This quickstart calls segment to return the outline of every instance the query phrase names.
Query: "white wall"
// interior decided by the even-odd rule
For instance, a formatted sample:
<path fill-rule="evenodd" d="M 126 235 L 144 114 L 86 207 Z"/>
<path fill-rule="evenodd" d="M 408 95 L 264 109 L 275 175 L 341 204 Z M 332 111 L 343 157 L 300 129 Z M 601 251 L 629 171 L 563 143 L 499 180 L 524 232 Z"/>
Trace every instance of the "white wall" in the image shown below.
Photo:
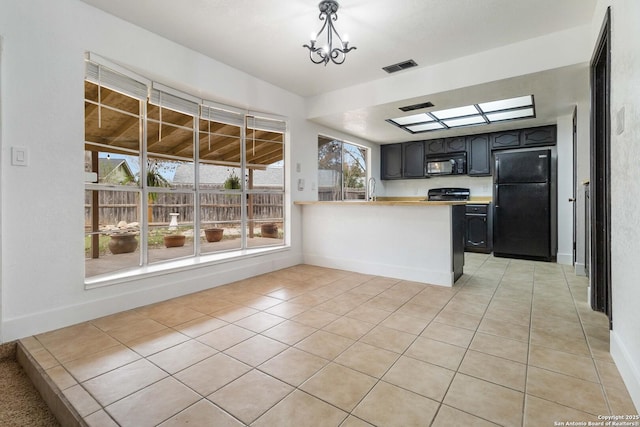
<path fill-rule="evenodd" d="M 637 223 L 640 210 L 640 168 L 638 164 L 640 157 L 640 109 L 637 104 L 640 97 L 640 51 L 637 44 L 640 39 L 640 3 L 636 0 L 601 1 L 598 5 L 598 12 L 594 18 L 593 33 L 594 45 L 604 18 L 605 7 L 611 3 L 612 22 L 611 101 L 611 222 L 612 301 L 613 329 L 611 333 L 611 353 L 625 381 L 636 407 L 640 408 L 640 306 L 640 287 L 638 283 L 638 255 L 640 251 L 640 228 Z M 620 133 L 617 129 L 619 122 L 618 116 L 624 108 L 624 128 Z"/>
<path fill-rule="evenodd" d="M 2 139 L 0 156 L 2 269 L 1 276 L 1 342 L 45 331 L 295 264 L 301 262 L 300 214 L 296 209 L 291 210 L 292 236 L 291 248 L 277 253 L 90 290 L 84 288 L 83 214 L 84 186 L 83 163 L 84 119 L 83 102 L 84 52 L 91 51 L 167 85 L 184 90 L 198 90 L 194 95 L 239 107 L 286 116 L 290 119 L 290 142 L 285 156 L 301 163 L 301 173 L 288 170 L 289 179 L 306 178 L 309 183 L 315 179 L 317 164 L 317 126 L 311 126 L 301 114 L 304 109 L 303 99 L 111 16 L 76 0 L 0 0 L 0 36 L 3 40 L 2 71 L 0 75 Z M 26 167 L 11 166 L 9 159 L 12 146 L 27 147 L 30 164 Z M 290 190 L 289 201 L 313 197 L 308 185 L 304 191 Z"/>

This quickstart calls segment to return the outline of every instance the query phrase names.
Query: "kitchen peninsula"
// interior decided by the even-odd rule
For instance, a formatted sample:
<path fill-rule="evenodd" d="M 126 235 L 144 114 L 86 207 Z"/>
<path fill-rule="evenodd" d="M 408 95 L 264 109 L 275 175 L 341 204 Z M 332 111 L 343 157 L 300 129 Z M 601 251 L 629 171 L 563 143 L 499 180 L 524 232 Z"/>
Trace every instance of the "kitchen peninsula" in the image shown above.
<path fill-rule="evenodd" d="M 295 202 L 302 210 L 303 248 L 304 262 L 308 264 L 449 287 L 461 276 L 464 262 L 464 202 L 438 201 L 345 201 L 341 202 Z"/>

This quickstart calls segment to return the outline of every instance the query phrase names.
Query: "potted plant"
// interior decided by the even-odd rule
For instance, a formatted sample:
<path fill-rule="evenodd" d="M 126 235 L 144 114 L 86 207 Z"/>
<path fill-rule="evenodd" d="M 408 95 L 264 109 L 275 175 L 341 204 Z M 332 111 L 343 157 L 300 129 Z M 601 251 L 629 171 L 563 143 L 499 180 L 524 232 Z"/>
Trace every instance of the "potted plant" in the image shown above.
<path fill-rule="evenodd" d="M 224 183 L 224 188 L 227 189 L 240 189 L 241 187 L 240 178 L 236 175 L 234 170 L 230 170 L 229 176 L 227 178 Z"/>
<path fill-rule="evenodd" d="M 175 233 L 164 235 L 163 238 L 164 244 L 166 248 L 176 247 L 180 247 L 184 246 L 185 242 L 186 236 L 181 233 L 177 232 L 179 233 Z"/>
<path fill-rule="evenodd" d="M 135 237 L 139 234 L 138 223 L 133 223 L 129 224 L 124 221 L 120 221 L 117 226 L 107 226 L 102 231 L 104 234 L 110 236 L 108 247 L 112 254 L 121 254 L 134 252 L 138 246 L 138 241 Z"/>
<path fill-rule="evenodd" d="M 276 223 L 265 223 L 261 224 L 261 235 L 262 237 L 271 238 L 278 238 L 278 228 Z"/>
<path fill-rule="evenodd" d="M 204 230 L 205 236 L 207 242 L 219 242 L 223 237 L 224 228 L 213 227 L 212 228 L 208 228 Z"/>

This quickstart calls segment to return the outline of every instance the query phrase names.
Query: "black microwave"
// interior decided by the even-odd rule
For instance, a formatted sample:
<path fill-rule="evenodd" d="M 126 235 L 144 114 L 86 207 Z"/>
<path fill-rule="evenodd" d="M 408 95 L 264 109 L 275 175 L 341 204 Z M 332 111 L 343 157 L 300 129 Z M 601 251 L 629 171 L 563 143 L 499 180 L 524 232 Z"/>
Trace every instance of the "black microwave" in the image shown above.
<path fill-rule="evenodd" d="M 430 156 L 426 156 L 425 161 L 425 172 L 427 176 L 448 175 L 463 175 L 467 173 L 467 163 L 466 152 L 459 153 L 455 153 Z"/>

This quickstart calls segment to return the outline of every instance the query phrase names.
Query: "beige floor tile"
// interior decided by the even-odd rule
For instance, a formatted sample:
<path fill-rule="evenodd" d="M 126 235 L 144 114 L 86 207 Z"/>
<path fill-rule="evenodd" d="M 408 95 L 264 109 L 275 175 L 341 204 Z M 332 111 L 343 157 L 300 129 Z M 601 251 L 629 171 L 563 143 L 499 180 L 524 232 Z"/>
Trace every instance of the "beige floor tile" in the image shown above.
<path fill-rule="evenodd" d="M 144 319 L 109 331 L 109 335 L 121 342 L 127 344 L 143 337 L 168 329 L 167 327 L 154 320 L 145 318 Z"/>
<path fill-rule="evenodd" d="M 469 348 L 473 350 L 489 354 L 521 363 L 527 363 L 528 347 L 527 343 L 521 341 L 513 340 L 493 335 L 481 333 L 477 333 L 474 338 Z"/>
<path fill-rule="evenodd" d="M 586 356 L 590 356 L 591 354 L 585 338 L 582 336 L 563 335 L 559 336 L 546 330 L 532 329 L 531 332 L 531 344 L 550 348 L 574 354 Z"/>
<path fill-rule="evenodd" d="M 223 299 L 218 296 L 208 294 L 205 292 L 199 292 L 199 293 L 180 298 L 182 304 L 194 310 L 208 315 L 236 305 L 235 303 Z"/>
<path fill-rule="evenodd" d="M 486 318 L 484 318 L 481 322 L 478 328 L 478 332 L 494 335 L 526 342 L 529 342 L 529 327 L 522 325 L 517 325 L 502 321 Z"/>
<path fill-rule="evenodd" d="M 134 310 L 144 316 L 154 320 L 166 326 L 171 327 L 202 317 L 205 313 L 194 310 L 175 301 L 168 301 L 170 302 L 161 303 Z"/>
<path fill-rule="evenodd" d="M 59 365 L 60 363 L 51 353 L 44 348 L 40 347 L 28 351 L 34 359 L 43 369 L 48 369 Z"/>
<path fill-rule="evenodd" d="M 416 338 L 415 335 L 382 326 L 377 326 L 359 340 L 365 343 L 381 348 L 398 353 L 403 353 Z"/>
<path fill-rule="evenodd" d="M 396 313 L 418 318 L 429 322 L 435 318 L 438 314 L 442 308 L 442 306 L 435 306 L 431 305 L 427 306 L 415 303 L 409 302 L 404 305 L 396 311 Z"/>
<path fill-rule="evenodd" d="M 78 383 L 64 367 L 60 365 L 58 365 L 51 368 L 46 369 L 46 373 L 53 382 L 60 390 L 64 390 L 77 384 Z"/>
<path fill-rule="evenodd" d="M 123 427 L 139 427 L 154 426 L 178 413 L 201 399 L 199 395 L 171 377 L 158 382 L 105 408 L 108 413 Z"/>
<path fill-rule="evenodd" d="M 370 424 L 360 419 L 353 416 L 349 416 L 340 426 L 341 427 L 375 427 Z"/>
<path fill-rule="evenodd" d="M 384 310 L 385 311 L 394 312 L 407 301 L 395 299 L 385 296 L 384 297 L 385 293 L 383 293 L 374 297 L 366 303 L 361 306 Z"/>
<path fill-rule="evenodd" d="M 517 426 L 521 424 L 523 411 L 523 393 L 459 373 L 455 377 L 444 399 L 444 404 L 498 424 L 508 426 Z"/>
<path fill-rule="evenodd" d="M 525 404 L 524 422 L 523 427 L 534 427 L 559 425 L 568 421 L 587 423 L 590 421 L 594 422 L 598 422 L 597 416 L 581 411 L 530 395 L 526 395 Z"/>
<path fill-rule="evenodd" d="M 422 396 L 384 382 L 379 382 L 373 389 L 358 405 L 353 412 L 354 415 L 376 426 L 403 427 L 422 426 L 429 425 L 438 410 L 438 403 Z M 395 408 L 391 412 L 389 408 Z"/>
<path fill-rule="evenodd" d="M 83 387 L 89 391 L 101 405 L 106 406 L 122 398 L 146 387 L 168 376 L 166 372 L 151 363 L 145 359 L 141 359 L 91 379 L 82 383 Z"/>
<path fill-rule="evenodd" d="M 498 425 L 489 421 L 482 419 L 448 406 L 442 405 L 439 410 L 437 415 L 431 427 L 449 427 L 453 426 L 476 427 L 498 427 Z"/>
<path fill-rule="evenodd" d="M 229 306 L 222 309 L 209 314 L 215 317 L 230 323 L 232 323 L 249 316 L 258 312 L 258 310 L 248 307 L 240 305 L 232 305 L 234 306 Z"/>
<path fill-rule="evenodd" d="M 169 348 L 189 340 L 190 338 L 172 329 L 166 329 L 137 339 L 132 341 L 127 344 L 132 350 L 145 357 Z"/>
<path fill-rule="evenodd" d="M 268 313 L 260 312 L 237 321 L 233 324 L 248 329 L 254 332 L 261 332 L 266 330 L 281 323 L 286 319 Z"/>
<path fill-rule="evenodd" d="M 335 359 L 335 362 L 355 370 L 374 377 L 379 378 L 389 369 L 398 358 L 400 354 L 359 342 L 358 341 Z"/>
<path fill-rule="evenodd" d="M 174 329 L 191 338 L 194 338 L 227 325 L 228 323 L 222 320 L 208 316 L 204 316 L 194 320 L 175 326 Z"/>
<path fill-rule="evenodd" d="M 62 391 L 63 395 L 78 413 L 80 416 L 84 417 L 101 409 L 100 405 L 82 386 L 78 384 Z"/>
<path fill-rule="evenodd" d="M 303 313 L 292 318 L 293 321 L 312 327 L 317 328 L 321 328 L 325 326 L 339 318 L 339 316 L 335 314 L 319 310 L 311 309 Z"/>
<path fill-rule="evenodd" d="M 284 318 L 289 319 L 298 315 L 309 309 L 307 306 L 288 302 L 283 302 L 264 311 L 266 312 Z"/>
<path fill-rule="evenodd" d="M 294 348 L 289 348 L 266 362 L 259 366 L 258 369 L 293 386 L 298 386 L 308 379 L 322 368 L 329 363 L 328 360 L 319 357 L 304 351 Z"/>
<path fill-rule="evenodd" d="M 119 346 L 111 347 L 101 352 L 85 356 L 63 364 L 67 370 L 75 377 L 77 381 L 82 382 L 99 375 L 137 360 L 141 358 L 141 356 L 127 347 L 120 345 Z"/>
<path fill-rule="evenodd" d="M 600 382 L 606 387 L 614 388 L 618 388 L 626 390 L 626 386 L 615 364 L 616 363 L 612 363 L 596 359 L 595 362 L 598 373 L 600 378 Z"/>
<path fill-rule="evenodd" d="M 119 427 L 117 423 L 102 409 L 91 414 L 84 418 L 84 421 L 91 427 Z"/>
<path fill-rule="evenodd" d="M 316 332 L 298 343 L 295 347 L 329 360 L 332 360 L 354 343 L 354 340 L 327 332 L 321 330 Z"/>
<path fill-rule="evenodd" d="M 348 296 L 342 295 L 327 301 L 317 306 L 317 309 L 334 314 L 341 316 L 347 313 L 355 308 L 360 305 L 360 302 L 352 299 Z"/>
<path fill-rule="evenodd" d="M 251 366 L 257 366 L 262 363 L 288 348 L 288 346 L 280 342 L 260 335 L 256 335 L 224 351 L 228 355 L 237 359 Z"/>
<path fill-rule="evenodd" d="M 423 337 L 418 337 L 414 343 L 407 349 L 405 355 L 452 370 L 457 370 L 462 360 L 466 350 L 460 347 L 438 341 Z"/>
<path fill-rule="evenodd" d="M 468 347 L 474 335 L 474 331 L 445 324 L 433 321 L 422 333 L 421 336 L 459 346 L 464 348 Z"/>
<path fill-rule="evenodd" d="M 207 397 L 210 400 L 220 407 L 245 423 L 250 424 L 293 390 L 291 386 L 259 371 L 253 370 L 220 389 Z"/>
<path fill-rule="evenodd" d="M 194 340 L 190 340 L 183 343 L 157 353 L 147 358 L 147 359 L 167 372 L 173 374 L 207 358 L 214 355 L 217 351 L 206 345 Z"/>
<path fill-rule="evenodd" d="M 218 427 L 242 427 L 244 424 L 240 422 L 210 402 L 205 399 L 203 399 L 159 425 L 159 427 L 172 427 L 195 426 L 206 426 L 206 425 Z"/>
<path fill-rule="evenodd" d="M 317 420 L 322 423 L 323 427 L 338 427 L 347 416 L 347 413 L 304 392 L 296 390 L 277 404 L 255 422 L 252 425 L 252 427 L 296 427 L 309 425 L 310 420 Z"/>
<path fill-rule="evenodd" d="M 177 373 L 174 377 L 201 395 L 205 396 L 210 394 L 249 371 L 251 367 L 247 365 L 221 353 L 215 355 Z"/>
<path fill-rule="evenodd" d="M 527 393 L 556 403 L 596 415 L 608 413 L 608 408 L 603 393 L 601 385 L 561 374 L 530 366 L 528 370 L 527 385 Z"/>
<path fill-rule="evenodd" d="M 217 329 L 213 331 L 197 337 L 197 340 L 217 350 L 223 351 L 255 335 L 255 333 L 243 328 L 231 324 Z"/>
<path fill-rule="evenodd" d="M 243 303 L 247 306 L 259 310 L 265 310 L 269 308 L 273 307 L 281 303 L 282 303 L 282 299 L 275 298 L 268 296 L 263 295 L 249 300 Z"/>
<path fill-rule="evenodd" d="M 133 310 L 128 311 L 122 312 L 92 320 L 91 323 L 103 331 L 107 332 L 116 329 L 129 326 L 146 318 Z"/>
<path fill-rule="evenodd" d="M 80 324 L 35 336 L 43 346 L 48 351 L 61 363 L 91 354 L 100 352 L 107 348 L 118 346 L 120 343 L 106 333 L 89 323 Z"/>
<path fill-rule="evenodd" d="M 435 317 L 434 321 L 441 323 L 444 323 L 449 325 L 467 329 L 474 331 L 476 330 L 482 318 L 482 315 L 475 315 L 457 312 L 452 310 L 447 310 L 446 308 Z"/>
<path fill-rule="evenodd" d="M 402 356 L 383 377 L 384 381 L 419 394 L 439 402 L 441 402 L 454 376 L 455 372 L 438 366 L 408 357 Z"/>
<path fill-rule="evenodd" d="M 549 370 L 593 382 L 600 382 L 593 361 L 590 357 L 576 355 L 540 346 L 532 345 L 530 349 L 529 360 L 529 365 Z"/>
<path fill-rule="evenodd" d="M 626 388 L 625 389 L 614 387 L 610 387 L 604 386 L 605 394 L 609 403 L 612 414 L 636 415 L 640 414 L 640 410 L 636 408 Z"/>
<path fill-rule="evenodd" d="M 456 296 L 450 300 L 446 307 L 448 311 L 454 311 L 474 315 L 478 315 L 483 316 L 488 306 L 484 304 L 479 304 L 474 302 L 470 302 L 463 297 L 463 299 L 460 299 Z"/>
<path fill-rule="evenodd" d="M 523 311 L 519 311 L 501 308 L 495 308 L 490 305 L 486 312 L 485 317 L 509 323 L 522 325 L 528 327 L 530 324 L 530 316 L 529 312 Z"/>
<path fill-rule="evenodd" d="M 289 320 L 283 322 L 263 332 L 261 334 L 289 345 L 293 345 L 315 332 L 318 329 Z"/>
<path fill-rule="evenodd" d="M 524 392 L 525 388 L 526 374 L 526 365 L 487 354 L 469 350 L 466 354 L 458 371 L 465 374 L 500 385 Z"/>
<path fill-rule="evenodd" d="M 429 321 L 400 313 L 394 313 L 381 322 L 382 326 L 416 335 L 420 334 L 429 323 Z"/>
<path fill-rule="evenodd" d="M 343 316 L 323 328 L 323 330 L 345 337 L 355 340 L 359 339 L 376 326 L 374 324 Z"/>
<path fill-rule="evenodd" d="M 377 324 L 381 322 L 390 315 L 390 312 L 382 309 L 371 307 L 366 307 L 360 306 L 346 314 L 346 316 L 360 320 L 365 322 Z"/>
<path fill-rule="evenodd" d="M 335 363 L 330 363 L 300 386 L 300 389 L 320 399 L 338 407 L 346 411 L 351 411 L 369 391 L 376 384 L 376 379 L 372 377 Z"/>

